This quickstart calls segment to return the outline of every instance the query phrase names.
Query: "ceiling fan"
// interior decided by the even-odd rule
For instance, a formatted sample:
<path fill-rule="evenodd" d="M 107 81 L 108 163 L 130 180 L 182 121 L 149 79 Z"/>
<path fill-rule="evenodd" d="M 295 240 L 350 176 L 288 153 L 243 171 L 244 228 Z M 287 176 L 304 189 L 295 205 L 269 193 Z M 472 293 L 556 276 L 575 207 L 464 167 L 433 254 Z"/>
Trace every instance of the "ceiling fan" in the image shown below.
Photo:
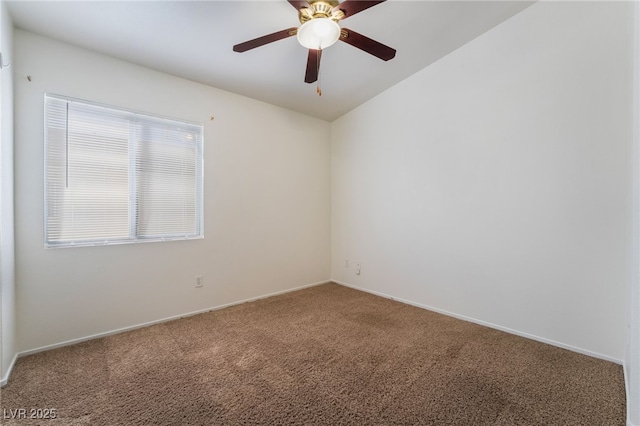
<path fill-rule="evenodd" d="M 319 67 L 322 50 L 340 40 L 381 59 L 387 61 L 395 57 L 396 50 L 347 28 L 341 28 L 337 22 L 385 1 L 346 0 L 342 2 L 337 1 L 317 0 L 301 1 L 287 0 L 290 4 L 298 10 L 299 21 L 302 25 L 298 28 L 294 27 L 253 39 L 233 46 L 234 52 L 243 52 L 283 39 L 296 35 L 300 44 L 309 49 L 305 77 L 305 83 L 312 83 L 318 80 Z"/>

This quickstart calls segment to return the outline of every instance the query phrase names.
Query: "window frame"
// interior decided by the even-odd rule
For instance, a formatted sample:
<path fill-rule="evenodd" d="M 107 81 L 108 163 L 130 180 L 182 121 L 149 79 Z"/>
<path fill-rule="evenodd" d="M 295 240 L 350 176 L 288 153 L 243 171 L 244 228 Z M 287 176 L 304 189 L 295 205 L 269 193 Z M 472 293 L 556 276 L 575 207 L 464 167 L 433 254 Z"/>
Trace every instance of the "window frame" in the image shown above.
<path fill-rule="evenodd" d="M 195 240 L 204 238 L 204 124 L 115 106 L 62 95 L 44 92 L 43 115 L 44 126 L 43 143 L 44 154 L 43 158 L 44 202 L 43 216 L 44 222 L 44 245 L 45 249 L 115 245 L 154 242 Z M 136 146 L 138 141 L 132 140 L 133 129 L 127 141 L 128 163 L 128 194 L 129 198 L 127 214 L 129 236 L 125 238 L 110 238 L 98 237 L 94 239 L 87 239 L 49 240 L 49 200 L 50 196 L 49 183 L 49 166 L 48 98 L 70 103 L 78 103 L 94 107 L 103 108 L 135 117 L 139 116 L 150 121 L 161 121 L 199 128 L 199 134 L 195 144 L 195 232 L 186 234 L 181 233 L 151 236 L 142 236 L 138 234 L 138 226 L 135 215 L 140 203 L 138 192 L 138 178 L 136 168 Z"/>

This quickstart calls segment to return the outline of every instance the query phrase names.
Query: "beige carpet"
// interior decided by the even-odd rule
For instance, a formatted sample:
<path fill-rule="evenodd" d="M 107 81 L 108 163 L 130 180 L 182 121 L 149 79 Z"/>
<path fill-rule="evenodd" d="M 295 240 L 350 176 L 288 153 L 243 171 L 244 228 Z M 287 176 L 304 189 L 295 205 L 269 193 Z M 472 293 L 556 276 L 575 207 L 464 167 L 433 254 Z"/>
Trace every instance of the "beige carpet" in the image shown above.
<path fill-rule="evenodd" d="M 8 385 L 2 391 L 3 423 L 7 425 L 225 425 L 252 424 L 287 425 L 539 425 L 625 425 L 625 395 L 621 366 L 395 302 L 334 284 L 328 284 L 280 296 L 112 336 L 19 359 Z M 55 408 L 56 420 L 9 420 L 10 409 Z"/>

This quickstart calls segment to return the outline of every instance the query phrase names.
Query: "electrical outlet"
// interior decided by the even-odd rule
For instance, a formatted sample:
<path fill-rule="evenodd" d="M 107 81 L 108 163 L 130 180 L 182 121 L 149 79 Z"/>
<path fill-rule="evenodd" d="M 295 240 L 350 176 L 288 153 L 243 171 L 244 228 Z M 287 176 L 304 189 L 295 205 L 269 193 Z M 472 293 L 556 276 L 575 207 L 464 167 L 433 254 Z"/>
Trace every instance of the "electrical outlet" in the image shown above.
<path fill-rule="evenodd" d="M 356 275 L 360 275 L 361 273 L 361 265 L 358 261 L 358 263 L 356 263 L 356 267 L 355 271 Z"/>
<path fill-rule="evenodd" d="M 197 275 L 195 279 L 195 287 L 198 288 L 199 288 L 203 287 L 203 278 L 201 275 Z"/>
<path fill-rule="evenodd" d="M 348 268 L 350 267 L 350 263 L 349 259 L 345 259 L 345 267 Z"/>

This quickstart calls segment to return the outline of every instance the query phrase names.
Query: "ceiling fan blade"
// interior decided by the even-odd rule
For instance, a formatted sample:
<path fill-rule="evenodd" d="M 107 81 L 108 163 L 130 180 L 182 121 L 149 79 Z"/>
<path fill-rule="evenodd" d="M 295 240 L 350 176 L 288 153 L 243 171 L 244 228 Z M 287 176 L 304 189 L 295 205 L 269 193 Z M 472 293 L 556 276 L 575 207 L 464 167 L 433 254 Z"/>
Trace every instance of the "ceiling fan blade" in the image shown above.
<path fill-rule="evenodd" d="M 309 52 L 307 64 L 305 78 L 305 83 L 312 83 L 318 80 L 319 68 L 322 51 L 320 50 L 309 49 Z"/>
<path fill-rule="evenodd" d="M 298 29 L 294 27 L 284 30 L 283 30 L 241 43 L 233 46 L 233 51 L 238 52 L 244 52 L 264 45 L 273 42 L 296 35 Z"/>
<path fill-rule="evenodd" d="M 387 61 L 395 57 L 396 50 L 349 29 L 343 28 L 340 36 L 340 40 L 364 51 L 385 61 Z"/>
<path fill-rule="evenodd" d="M 358 0 L 345 0 L 345 1 L 334 7 L 333 10 L 342 10 L 345 15 L 343 19 L 345 19 L 353 15 L 369 8 L 385 1 L 385 0 L 372 1 Z"/>
<path fill-rule="evenodd" d="M 306 1 L 300 1 L 292 0 L 288 0 L 288 4 L 289 3 L 297 10 L 299 10 L 306 7 L 309 7 L 309 3 Z"/>

